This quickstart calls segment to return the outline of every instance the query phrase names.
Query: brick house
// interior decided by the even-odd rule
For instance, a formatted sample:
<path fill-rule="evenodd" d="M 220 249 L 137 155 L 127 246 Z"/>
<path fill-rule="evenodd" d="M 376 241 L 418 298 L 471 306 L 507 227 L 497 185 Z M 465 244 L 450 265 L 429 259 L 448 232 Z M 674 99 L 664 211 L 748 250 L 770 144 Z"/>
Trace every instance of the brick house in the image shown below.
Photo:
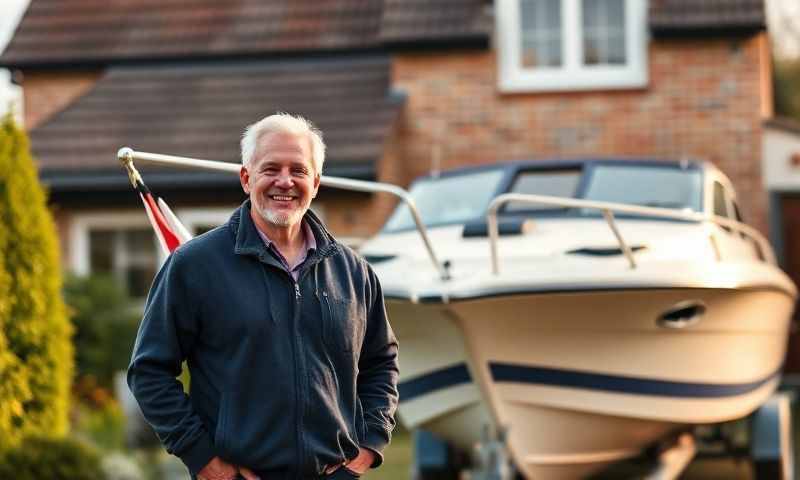
<path fill-rule="evenodd" d="M 686 156 L 710 160 L 731 176 L 742 201 L 744 217 L 766 232 L 768 203 L 761 176 L 763 121 L 772 114 L 770 63 L 763 0 L 335 0 L 320 2 L 121 0 L 101 5 L 95 0 L 33 0 L 0 62 L 14 72 L 25 93 L 25 119 L 60 228 L 65 262 L 74 271 L 111 270 L 127 281 L 133 292 L 141 295 L 160 260 L 140 206 L 115 158 L 116 149 L 127 144 L 139 150 L 237 162 L 240 129 L 269 112 L 283 110 L 306 115 L 324 130 L 330 151 L 325 173 L 403 184 L 431 170 L 511 159 L 594 155 L 680 158 Z M 190 227 L 200 230 L 223 221 L 243 197 L 236 179 L 209 173 L 150 170 L 142 172 L 150 187 L 165 198 Z M 362 238 L 376 232 L 395 203 L 390 197 L 327 190 L 314 205 L 335 233 Z"/>

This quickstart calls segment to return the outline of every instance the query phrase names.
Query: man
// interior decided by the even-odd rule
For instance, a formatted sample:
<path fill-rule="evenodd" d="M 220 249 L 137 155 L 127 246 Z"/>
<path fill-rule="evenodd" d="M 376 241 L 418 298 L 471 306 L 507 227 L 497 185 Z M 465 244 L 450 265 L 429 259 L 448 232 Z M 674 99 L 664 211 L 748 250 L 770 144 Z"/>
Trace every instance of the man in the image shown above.
<path fill-rule="evenodd" d="M 380 283 L 366 262 L 334 239 L 308 207 L 318 191 L 325 150 L 320 133 L 305 119 L 278 113 L 249 126 L 242 140 L 241 186 L 249 197 L 225 224 L 184 244 L 166 260 L 151 289 L 129 367 L 128 383 L 148 420 L 169 452 L 180 457 L 194 477 L 208 480 L 357 478 L 369 468 L 379 466 L 393 428 L 397 399 L 397 344 L 387 320 Z M 191 390 L 187 396 L 176 378 L 185 359 L 190 370 Z"/>

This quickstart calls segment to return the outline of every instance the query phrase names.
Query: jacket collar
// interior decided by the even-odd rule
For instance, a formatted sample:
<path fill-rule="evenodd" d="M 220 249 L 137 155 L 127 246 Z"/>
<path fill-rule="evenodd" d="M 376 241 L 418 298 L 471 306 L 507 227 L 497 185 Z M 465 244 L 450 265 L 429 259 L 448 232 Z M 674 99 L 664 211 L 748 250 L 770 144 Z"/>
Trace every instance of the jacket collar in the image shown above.
<path fill-rule="evenodd" d="M 265 244 L 259 234 L 250 214 L 251 204 L 250 199 L 246 199 L 230 218 L 228 224 L 235 241 L 234 252 L 239 255 L 250 255 L 258 257 L 262 262 L 278 264 L 268 252 Z M 307 223 L 314 236 L 317 248 L 312 258 L 307 259 L 307 263 L 314 263 L 311 259 L 321 259 L 334 254 L 339 251 L 339 244 L 327 230 L 320 219 L 309 209 L 305 214 L 303 218 Z"/>

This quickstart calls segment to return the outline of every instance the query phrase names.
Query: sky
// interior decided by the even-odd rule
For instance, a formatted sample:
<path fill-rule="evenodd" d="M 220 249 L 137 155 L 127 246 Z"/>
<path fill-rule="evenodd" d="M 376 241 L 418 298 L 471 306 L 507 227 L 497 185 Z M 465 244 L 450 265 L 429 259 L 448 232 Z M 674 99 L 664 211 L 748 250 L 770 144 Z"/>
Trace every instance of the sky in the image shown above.
<path fill-rule="evenodd" d="M 800 57 L 800 1 L 796 0 L 766 0 L 767 4 L 768 27 L 772 35 L 772 39 L 775 44 L 776 51 L 780 56 L 797 58 Z"/>
<path fill-rule="evenodd" d="M 769 27 L 777 53 L 781 56 L 788 57 L 800 57 L 800 0 L 766 0 Z M 0 52 L 4 49 L 23 13 L 30 0 L 0 0 Z M 8 97 L 13 94 L 9 83 L 7 71 L 0 69 L 0 113 L 4 110 Z"/>
<path fill-rule="evenodd" d="M 0 0 L 0 51 L 4 50 L 29 0 Z M 21 95 L 21 91 L 11 86 L 9 82 L 9 71 L 0 68 L 0 114 L 6 111 L 9 102 L 13 100 L 15 96 Z"/>

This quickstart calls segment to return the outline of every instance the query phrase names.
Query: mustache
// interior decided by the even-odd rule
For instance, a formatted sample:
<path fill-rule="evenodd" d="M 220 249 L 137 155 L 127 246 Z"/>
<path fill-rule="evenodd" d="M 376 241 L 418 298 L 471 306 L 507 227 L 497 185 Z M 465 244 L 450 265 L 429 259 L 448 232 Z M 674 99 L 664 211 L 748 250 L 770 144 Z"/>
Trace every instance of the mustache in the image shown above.
<path fill-rule="evenodd" d="M 296 196 L 300 196 L 299 192 L 295 190 L 281 191 L 277 190 L 274 190 L 266 192 L 266 195 L 270 196 L 271 195 L 277 195 Z"/>

